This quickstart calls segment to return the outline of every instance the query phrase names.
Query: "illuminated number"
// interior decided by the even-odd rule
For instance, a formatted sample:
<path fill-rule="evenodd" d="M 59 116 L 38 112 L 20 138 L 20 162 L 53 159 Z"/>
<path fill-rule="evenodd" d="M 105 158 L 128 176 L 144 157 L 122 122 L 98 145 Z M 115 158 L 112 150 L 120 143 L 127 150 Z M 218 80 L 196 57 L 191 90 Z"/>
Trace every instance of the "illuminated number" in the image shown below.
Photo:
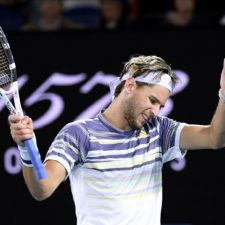
<path fill-rule="evenodd" d="M 99 71 L 86 83 L 80 88 L 80 92 L 84 94 L 86 94 L 90 92 L 96 85 L 101 84 L 108 87 L 110 82 L 114 77 L 115 79 L 115 75 L 111 74 L 104 74 L 103 72 Z M 112 95 L 109 93 L 103 96 L 91 105 L 84 110 L 80 115 L 75 118 L 75 120 L 80 119 L 85 119 L 94 117 L 99 111 L 110 103 Z M 189 76 L 184 71 L 178 70 L 174 70 L 173 72 L 177 75 L 178 79 L 182 82 L 178 82 L 174 90 L 173 91 L 172 96 L 178 93 L 187 87 L 187 86 L 189 82 Z M 174 105 L 173 100 L 169 98 L 166 103 L 164 108 L 160 111 L 159 115 L 164 116 L 166 116 L 170 114 L 170 113 L 173 109 Z"/>
<path fill-rule="evenodd" d="M 81 119 L 85 119 L 94 117 L 100 110 L 109 104 L 112 98 L 111 94 L 109 93 L 107 93 L 107 94 L 103 96 L 88 107 L 79 115 L 74 119 L 76 120 Z M 96 85 L 101 84 L 105 86 L 109 87 L 109 83 L 114 77 L 115 79 L 115 75 L 111 74 L 104 74 L 103 72 L 99 71 L 87 82 L 80 88 L 80 92 L 84 94 L 86 94 L 90 92 Z"/>
<path fill-rule="evenodd" d="M 91 105 L 84 110 L 81 114 L 76 117 L 75 120 L 83 119 L 92 118 L 98 113 L 99 113 L 99 111 L 103 108 L 108 105 L 108 104 L 111 100 L 111 94 L 106 94 Z"/>
<path fill-rule="evenodd" d="M 35 129 L 41 128 L 50 124 L 56 120 L 62 113 L 64 109 L 64 101 L 62 97 L 58 94 L 48 91 L 51 87 L 56 86 L 71 86 L 80 83 L 86 79 L 86 74 L 82 73 L 70 75 L 59 73 L 54 73 L 44 81 L 45 82 L 33 92 L 24 102 L 24 106 L 29 107 L 46 100 L 50 102 L 50 106 L 48 108 L 45 113 L 35 120 L 33 121 Z M 109 88 L 109 82 L 116 76 L 112 74 L 106 74 L 100 71 L 99 71 L 84 84 L 80 89 L 81 94 L 89 94 L 96 86 L 100 84 Z M 97 99 L 94 103 L 90 105 L 74 119 L 82 119 L 91 118 L 95 116 L 101 109 L 105 107 L 110 103 L 112 98 L 111 94 L 109 92 Z M 11 148 L 6 151 L 4 158 L 4 162 L 5 168 L 8 173 L 15 174 L 20 172 L 21 170 L 20 156 L 16 148 Z M 188 85 L 189 81 L 189 77 L 184 71 L 177 70 L 173 72 L 175 72 L 181 81 L 176 86 L 174 90 L 172 95 L 176 94 L 183 90 Z M 185 167 L 186 163 L 185 159 L 178 159 L 171 162 L 170 167 L 175 171 L 182 171 Z M 165 107 L 161 110 L 160 115 L 164 115 L 167 116 L 173 109 L 174 105 L 173 100 L 169 98 Z M 18 78 L 19 88 L 23 87 L 29 79 L 28 75 L 24 75 Z M 0 113 L 3 108 L 4 104 L 0 101 Z"/>
<path fill-rule="evenodd" d="M 67 75 L 59 73 L 54 73 L 35 91 L 34 91 L 30 97 L 25 100 L 24 105 L 28 107 L 33 105 L 38 102 L 46 100 L 50 101 L 50 105 L 48 109 L 45 113 L 44 115 L 34 121 L 34 128 L 36 129 L 41 128 L 48 125 L 58 118 L 61 114 L 64 108 L 64 101 L 61 96 L 58 95 L 54 93 L 46 92 L 51 86 L 69 86 L 82 82 L 86 77 L 87 76 L 83 73 L 78 74 L 74 75 Z"/>
<path fill-rule="evenodd" d="M 12 147 L 7 150 L 6 151 L 4 155 L 4 166 L 6 171 L 10 174 L 17 174 L 21 172 L 21 161 L 18 149 L 14 147 Z"/>

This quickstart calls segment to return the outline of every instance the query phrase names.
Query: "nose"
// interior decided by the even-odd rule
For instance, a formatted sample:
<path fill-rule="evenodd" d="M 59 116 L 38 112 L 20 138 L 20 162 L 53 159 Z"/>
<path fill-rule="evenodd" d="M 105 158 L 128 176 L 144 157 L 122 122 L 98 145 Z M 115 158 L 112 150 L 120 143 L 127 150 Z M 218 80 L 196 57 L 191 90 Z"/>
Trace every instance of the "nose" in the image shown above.
<path fill-rule="evenodd" d="M 150 106 L 152 107 L 149 109 L 149 116 L 153 117 L 158 115 L 160 111 L 160 105 L 159 104 L 155 104 Z"/>

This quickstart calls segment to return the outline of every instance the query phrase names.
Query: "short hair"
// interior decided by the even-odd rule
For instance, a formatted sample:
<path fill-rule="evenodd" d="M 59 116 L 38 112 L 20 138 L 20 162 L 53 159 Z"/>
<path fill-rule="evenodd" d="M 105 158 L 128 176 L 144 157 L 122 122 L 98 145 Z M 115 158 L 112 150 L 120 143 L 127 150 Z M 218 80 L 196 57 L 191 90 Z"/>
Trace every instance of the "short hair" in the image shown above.
<path fill-rule="evenodd" d="M 146 55 L 148 56 L 142 55 L 138 55 L 136 56 L 131 56 L 129 60 L 130 61 L 125 62 L 121 73 L 120 74 L 120 79 L 122 79 L 123 75 L 127 73 L 129 73 L 131 77 L 137 77 L 142 75 L 146 73 L 155 72 L 157 73 L 158 78 L 160 78 L 164 73 L 168 74 L 171 78 L 174 87 L 178 80 L 176 74 L 172 71 L 171 67 L 165 60 L 158 56 L 154 55 Z M 117 87 L 115 91 L 115 97 L 117 97 L 121 91 L 124 85 L 125 81 L 122 81 Z M 137 82 L 137 85 L 142 86 L 141 82 Z"/>

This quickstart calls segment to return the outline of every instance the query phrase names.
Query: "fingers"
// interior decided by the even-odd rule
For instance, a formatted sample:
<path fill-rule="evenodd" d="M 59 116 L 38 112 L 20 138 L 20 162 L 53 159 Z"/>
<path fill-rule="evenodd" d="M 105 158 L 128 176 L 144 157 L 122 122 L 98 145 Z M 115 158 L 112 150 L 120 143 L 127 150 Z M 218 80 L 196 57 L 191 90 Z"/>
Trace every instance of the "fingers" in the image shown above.
<path fill-rule="evenodd" d="M 23 117 L 19 116 L 14 114 L 15 115 L 9 115 L 8 119 L 10 123 L 16 123 L 20 122 Z"/>
<path fill-rule="evenodd" d="M 15 115 L 10 115 L 8 118 L 9 122 L 13 124 L 16 123 L 21 123 L 25 125 L 30 125 L 28 124 L 32 125 L 32 119 L 30 117 L 26 116 L 23 117 L 18 115 L 13 114 Z"/>
<path fill-rule="evenodd" d="M 10 115 L 9 118 L 11 135 L 13 139 L 17 144 L 21 144 L 24 140 L 29 139 L 31 139 L 33 136 L 33 123 L 31 118 L 27 116 L 22 117 L 17 115 Z"/>
<path fill-rule="evenodd" d="M 21 123 L 24 125 L 27 125 L 31 127 L 32 130 L 32 123 L 33 125 L 32 120 L 30 117 L 26 116 L 25 116 L 21 119 Z"/>

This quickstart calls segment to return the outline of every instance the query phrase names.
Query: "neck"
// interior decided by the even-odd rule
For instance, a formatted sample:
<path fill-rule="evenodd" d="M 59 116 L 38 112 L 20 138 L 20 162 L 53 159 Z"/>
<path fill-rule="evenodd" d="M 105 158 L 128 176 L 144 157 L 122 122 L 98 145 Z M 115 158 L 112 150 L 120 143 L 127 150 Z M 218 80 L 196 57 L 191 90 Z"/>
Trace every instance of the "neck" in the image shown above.
<path fill-rule="evenodd" d="M 114 127 L 121 130 L 126 130 L 130 129 L 130 128 L 127 123 L 123 116 L 123 113 L 121 109 L 122 107 L 118 99 L 114 99 L 114 100 L 110 105 L 104 112 L 103 115 L 106 120 Z"/>

